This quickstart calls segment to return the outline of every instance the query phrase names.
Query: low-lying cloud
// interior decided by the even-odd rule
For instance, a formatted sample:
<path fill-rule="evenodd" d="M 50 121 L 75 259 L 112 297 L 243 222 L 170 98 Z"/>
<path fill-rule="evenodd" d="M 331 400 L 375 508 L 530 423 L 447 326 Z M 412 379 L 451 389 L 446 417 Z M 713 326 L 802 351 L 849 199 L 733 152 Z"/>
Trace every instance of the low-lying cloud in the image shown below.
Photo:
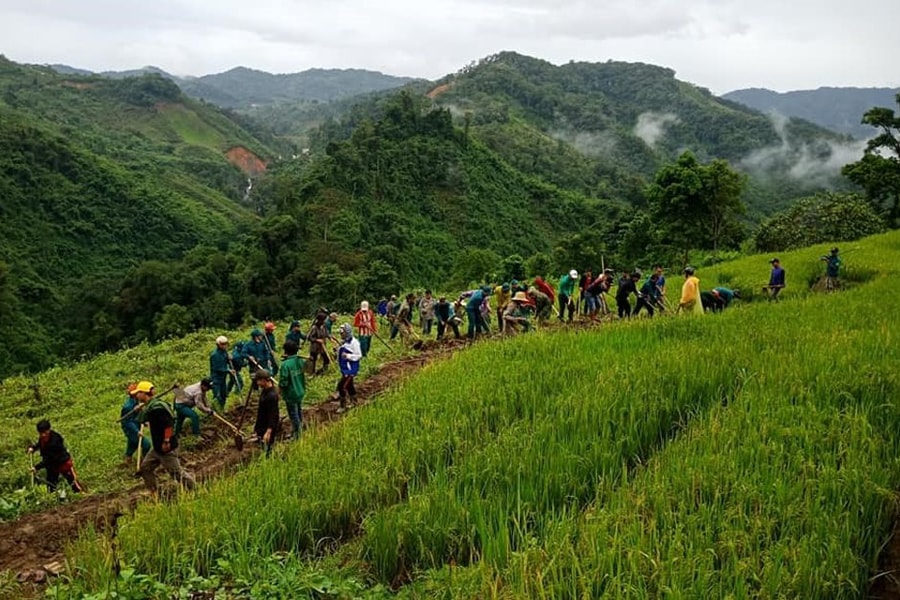
<path fill-rule="evenodd" d="M 821 138 L 798 145 L 792 145 L 786 130 L 788 118 L 778 113 L 770 113 L 769 117 L 780 138 L 780 143 L 753 151 L 741 160 L 739 164 L 743 169 L 759 175 L 785 173 L 791 178 L 811 186 L 819 186 L 827 183 L 829 179 L 839 174 L 842 167 L 861 158 L 867 143 L 864 139 L 844 142 Z"/>
<path fill-rule="evenodd" d="M 649 146 L 653 148 L 665 132 L 666 127 L 671 124 L 675 124 L 680 122 L 679 117 L 672 113 L 666 113 L 646 112 L 639 115 L 633 133 L 642 140 Z"/>

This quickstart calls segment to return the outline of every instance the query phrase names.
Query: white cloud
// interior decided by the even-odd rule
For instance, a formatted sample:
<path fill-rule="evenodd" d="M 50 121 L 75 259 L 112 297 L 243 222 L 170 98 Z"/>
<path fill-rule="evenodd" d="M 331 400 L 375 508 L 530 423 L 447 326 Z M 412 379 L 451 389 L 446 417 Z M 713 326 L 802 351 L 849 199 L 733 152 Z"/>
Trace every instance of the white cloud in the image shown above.
<path fill-rule="evenodd" d="M 200 75 L 242 65 L 274 72 L 292 72 L 314 67 L 357 67 L 434 79 L 499 50 L 514 50 L 556 62 L 617 60 L 646 62 L 673 68 L 684 79 L 720 93 L 739 87 L 759 86 L 782 90 L 834 85 L 898 85 L 893 64 L 896 49 L 894 26 L 900 8 L 894 0 L 870 0 L 865 9 L 843 0 L 799 1 L 757 0 L 750 11 L 743 0 L 709 0 L 611 0 L 602 4 L 581 0 L 384 0 L 378 3 L 361 0 L 255 0 L 157 0 L 153 2 L 122 2 L 118 0 L 4 0 L 0 8 L 0 51 L 16 61 L 43 63 L 64 63 L 96 70 L 136 68 L 150 63 L 175 73 Z"/>
<path fill-rule="evenodd" d="M 665 129 L 668 125 L 678 123 L 680 120 L 677 115 L 670 113 L 645 112 L 639 115 L 633 131 L 634 135 L 640 138 L 650 147 L 655 147 L 657 142 L 665 132 Z"/>

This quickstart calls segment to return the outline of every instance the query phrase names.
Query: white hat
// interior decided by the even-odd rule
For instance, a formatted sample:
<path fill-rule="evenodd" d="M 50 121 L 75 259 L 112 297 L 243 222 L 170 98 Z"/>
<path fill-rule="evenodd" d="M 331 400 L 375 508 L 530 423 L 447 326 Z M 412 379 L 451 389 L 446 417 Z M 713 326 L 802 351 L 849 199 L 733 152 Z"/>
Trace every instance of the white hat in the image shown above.
<path fill-rule="evenodd" d="M 577 271 L 573 269 L 569 272 L 569 276 L 574 279 L 578 277 L 578 275 Z"/>
<path fill-rule="evenodd" d="M 227 344 L 228 342 L 228 338 L 224 336 L 218 336 L 216 339 L 216 344 Z"/>
<path fill-rule="evenodd" d="M 368 310 L 369 308 L 369 304 L 367 301 L 363 300 L 360 305 L 361 310 Z"/>

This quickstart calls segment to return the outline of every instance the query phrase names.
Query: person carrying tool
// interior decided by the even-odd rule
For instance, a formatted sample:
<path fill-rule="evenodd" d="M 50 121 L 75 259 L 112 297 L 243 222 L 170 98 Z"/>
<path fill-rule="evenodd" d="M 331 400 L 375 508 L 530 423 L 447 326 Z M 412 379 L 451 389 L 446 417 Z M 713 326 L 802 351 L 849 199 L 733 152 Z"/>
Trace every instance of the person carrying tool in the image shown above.
<path fill-rule="evenodd" d="M 213 387 L 210 378 L 205 378 L 198 382 L 175 390 L 175 423 L 174 432 L 175 436 L 179 436 L 185 419 L 190 419 L 192 432 L 195 436 L 200 434 L 200 418 L 195 409 L 197 408 L 208 415 L 213 415 L 213 409 L 206 403 L 206 393 Z"/>
<path fill-rule="evenodd" d="M 286 340 L 283 346 L 284 358 L 280 367 L 278 378 L 278 383 L 282 397 L 285 402 L 287 412 L 292 424 L 291 438 L 294 440 L 299 439 L 302 425 L 302 401 L 305 396 L 306 389 L 305 370 L 305 361 L 298 356 L 299 345 L 292 340 Z"/>
<path fill-rule="evenodd" d="M 231 394 L 232 390 L 236 389 L 239 396 L 243 391 L 243 378 L 241 372 L 243 368 L 247 366 L 247 362 L 244 356 L 244 341 L 239 341 L 234 344 L 231 354 L 229 366 L 233 369 L 233 374 L 228 377 L 228 381 L 226 397 Z M 220 407 L 220 412 L 224 412 L 224 407 Z"/>
<path fill-rule="evenodd" d="M 251 332 L 251 341 L 244 343 L 243 356 L 246 358 L 251 376 L 259 369 L 265 369 L 270 375 L 273 371 L 272 362 L 272 358 L 268 348 L 266 339 L 263 332 L 258 328 L 254 328 Z"/>
<path fill-rule="evenodd" d="M 313 374 L 323 374 L 330 364 L 331 360 L 327 349 L 326 344 L 331 337 L 328 333 L 325 326 L 326 313 L 320 311 L 316 315 L 314 322 L 307 335 L 307 338 L 310 343 L 310 368 Z M 320 355 L 322 358 L 322 366 L 320 371 L 316 371 L 316 361 Z"/>
<path fill-rule="evenodd" d="M 578 273 L 574 268 L 569 272 L 561 277 L 557 292 L 559 300 L 559 311 L 558 318 L 560 322 L 564 322 L 564 314 L 568 310 L 568 322 L 571 323 L 574 317 L 575 308 L 574 294 L 575 288 L 578 282 Z"/>
<path fill-rule="evenodd" d="M 140 435 L 140 425 L 137 412 L 133 409 L 139 404 L 134 395 L 138 384 L 134 383 L 129 385 L 126 399 L 121 408 L 120 413 L 120 422 L 122 430 L 127 440 L 123 463 L 126 466 L 131 465 L 134 454 L 141 445 L 141 456 L 146 456 L 150 449 L 150 440 Z"/>
<path fill-rule="evenodd" d="M 68 482 L 75 494 L 85 491 L 77 479 L 72 458 L 66 447 L 63 437 L 57 432 L 52 430 L 50 422 L 46 419 L 42 419 L 37 424 L 36 428 L 39 434 L 38 441 L 26 449 L 29 454 L 39 451 L 42 460 L 37 464 L 32 466 L 32 472 L 36 472 L 42 469 L 46 469 L 46 484 L 49 492 L 55 492 L 61 475 Z"/>
<path fill-rule="evenodd" d="M 360 304 L 360 309 L 355 313 L 353 325 L 357 331 L 363 357 L 367 356 L 371 347 L 371 340 L 374 333 L 377 333 L 377 327 L 375 313 L 370 310 L 368 301 L 363 300 Z"/>
<path fill-rule="evenodd" d="M 826 280 L 825 285 L 826 291 L 831 292 L 840 287 L 839 276 L 840 269 L 842 265 L 842 261 L 839 255 L 839 251 L 837 247 L 833 247 L 829 255 L 820 257 L 820 260 L 826 262 Z"/>
<path fill-rule="evenodd" d="M 174 480 L 180 483 L 187 489 L 194 489 L 196 483 L 192 475 L 182 468 L 177 452 L 178 439 L 174 432 L 174 413 L 171 405 L 159 398 L 154 398 L 155 388 L 150 381 L 142 381 L 137 384 L 135 396 L 142 408 L 139 414 L 139 422 L 149 424 L 152 447 L 141 463 L 139 472 L 147 488 L 155 494 L 157 489 L 156 469 L 161 465 Z"/>
<path fill-rule="evenodd" d="M 278 371 L 279 366 L 276 357 L 275 349 L 276 347 L 275 336 L 274 332 L 276 328 L 275 322 L 267 321 L 264 325 L 264 335 L 263 340 L 269 353 L 270 364 L 268 366 L 270 373 L 274 373 Z"/>
<path fill-rule="evenodd" d="M 285 341 L 292 341 L 297 344 L 298 349 L 300 347 L 301 341 L 305 341 L 308 337 L 302 332 L 300 320 L 292 320 L 289 330 L 285 337 Z"/>
<path fill-rule="evenodd" d="M 445 332 L 448 327 L 452 329 L 456 339 L 460 339 L 460 334 L 458 324 L 455 318 L 455 311 L 453 305 L 447 301 L 446 296 L 440 296 L 438 302 L 435 306 L 435 312 L 437 320 L 437 339 L 442 340 Z"/>
<path fill-rule="evenodd" d="M 337 385 L 337 395 L 340 402 L 339 413 L 344 411 L 347 406 L 347 396 L 352 407 L 356 405 L 356 391 L 354 380 L 359 371 L 359 363 L 362 356 L 359 343 L 353 336 L 351 326 L 345 323 L 340 326 L 339 331 L 342 343 L 338 349 L 338 363 L 342 376 Z"/>
<path fill-rule="evenodd" d="M 395 325 L 398 329 L 401 339 L 408 344 L 410 337 L 414 334 L 412 319 L 416 297 L 414 293 L 408 293 L 404 302 L 401 304 L 395 320 Z"/>
<path fill-rule="evenodd" d="M 544 324 L 551 316 L 553 306 L 552 301 L 549 296 L 533 286 L 528 289 L 527 295 L 534 301 L 536 320 L 538 324 Z"/>
<path fill-rule="evenodd" d="M 689 266 L 684 269 L 685 278 L 685 282 L 682 287 L 682 293 L 678 308 L 678 311 L 682 311 L 689 314 L 700 315 L 704 313 L 700 293 L 700 280 L 695 275 L 695 271 L 693 267 Z"/>
<path fill-rule="evenodd" d="M 763 292 L 768 294 L 768 301 L 778 301 L 778 297 L 785 286 L 785 271 L 781 266 L 780 260 L 776 257 L 769 261 L 772 266 L 768 285 L 763 287 Z"/>
<path fill-rule="evenodd" d="M 652 319 L 655 308 L 660 303 L 661 293 L 658 284 L 659 275 L 654 271 L 647 279 L 641 287 L 636 305 L 632 315 L 637 316 L 644 307 Z"/>
<path fill-rule="evenodd" d="M 216 347 L 209 356 L 210 372 L 209 378 L 212 384 L 213 396 L 218 404 L 221 412 L 224 412 L 229 391 L 229 378 L 237 378 L 238 376 L 236 369 L 233 364 L 228 352 L 228 338 L 223 335 L 216 337 Z M 240 382 L 238 379 L 238 385 L 240 388 Z"/>
<path fill-rule="evenodd" d="M 478 333 L 490 333 L 481 315 L 481 306 L 485 297 L 490 295 L 492 291 L 489 286 L 483 286 L 474 290 L 468 291 L 460 295 L 460 299 L 467 299 L 465 311 L 468 319 L 468 336 L 470 340 L 474 340 Z"/>
<path fill-rule="evenodd" d="M 615 298 L 616 300 L 618 316 L 619 319 L 628 319 L 631 315 L 630 297 L 633 293 L 637 297 L 637 289 L 636 285 L 640 278 L 641 273 L 635 272 L 630 274 L 625 272 L 619 280 Z"/>
<path fill-rule="evenodd" d="M 265 369 L 260 369 L 253 373 L 253 381 L 261 391 L 254 431 L 268 458 L 269 457 L 276 440 L 279 429 L 280 421 L 277 389 L 271 376 Z"/>

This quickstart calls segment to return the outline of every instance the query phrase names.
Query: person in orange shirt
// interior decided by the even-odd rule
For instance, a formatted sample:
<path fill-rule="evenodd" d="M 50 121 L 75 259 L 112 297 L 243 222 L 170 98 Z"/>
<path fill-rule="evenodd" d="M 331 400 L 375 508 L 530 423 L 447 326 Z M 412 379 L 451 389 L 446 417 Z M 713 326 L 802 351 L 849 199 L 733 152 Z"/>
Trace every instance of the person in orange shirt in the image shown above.
<path fill-rule="evenodd" d="M 700 281 L 695 275 L 695 269 L 689 266 L 684 269 L 686 279 L 683 285 L 681 298 L 679 305 L 678 310 L 692 314 L 703 314 L 703 309 L 700 294 Z"/>

